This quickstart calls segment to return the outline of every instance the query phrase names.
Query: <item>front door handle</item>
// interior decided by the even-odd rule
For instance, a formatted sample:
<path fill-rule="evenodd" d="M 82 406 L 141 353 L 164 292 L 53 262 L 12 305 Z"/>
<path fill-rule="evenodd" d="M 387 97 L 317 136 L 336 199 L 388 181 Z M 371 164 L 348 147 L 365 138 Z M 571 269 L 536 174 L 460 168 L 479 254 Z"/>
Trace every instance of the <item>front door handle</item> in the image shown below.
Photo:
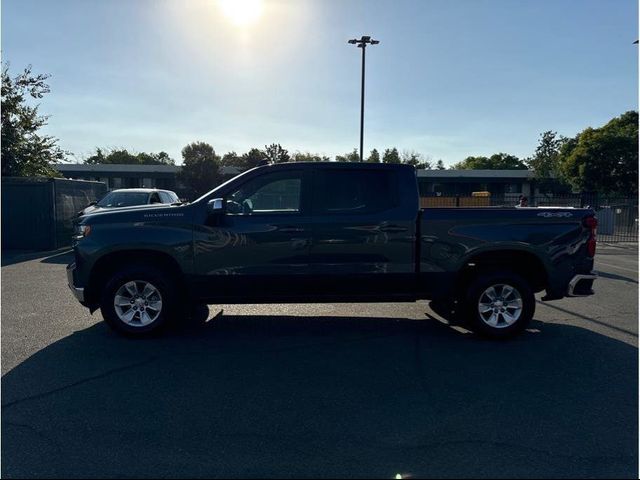
<path fill-rule="evenodd" d="M 396 225 L 387 225 L 385 226 L 380 227 L 379 231 L 389 233 L 397 233 L 406 232 L 408 228 Z"/>

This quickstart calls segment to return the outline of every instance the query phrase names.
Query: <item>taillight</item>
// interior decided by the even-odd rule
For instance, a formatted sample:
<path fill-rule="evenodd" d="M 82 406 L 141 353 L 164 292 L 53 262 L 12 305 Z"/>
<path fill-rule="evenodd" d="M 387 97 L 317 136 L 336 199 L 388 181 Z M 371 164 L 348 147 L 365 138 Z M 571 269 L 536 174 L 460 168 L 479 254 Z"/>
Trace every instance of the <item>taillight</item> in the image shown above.
<path fill-rule="evenodd" d="M 587 242 L 587 249 L 589 257 L 594 257 L 596 250 L 596 244 L 597 226 L 598 222 L 595 217 L 588 217 L 584 219 L 583 223 L 585 227 L 590 229 L 590 236 Z"/>

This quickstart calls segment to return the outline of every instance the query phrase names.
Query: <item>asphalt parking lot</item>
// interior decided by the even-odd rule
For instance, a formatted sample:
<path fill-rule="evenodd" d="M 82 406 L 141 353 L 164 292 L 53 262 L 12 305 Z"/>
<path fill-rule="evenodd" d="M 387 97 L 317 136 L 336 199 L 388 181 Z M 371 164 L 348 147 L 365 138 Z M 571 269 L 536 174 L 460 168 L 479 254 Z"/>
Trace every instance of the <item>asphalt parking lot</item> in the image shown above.
<path fill-rule="evenodd" d="M 99 312 L 91 316 L 68 292 L 64 269 L 70 255 L 2 255 L 2 476 L 6 478 L 43 477 L 371 477 L 375 478 L 414 477 L 637 477 L 638 470 L 638 259 L 636 246 L 614 247 L 599 246 L 596 265 L 600 275 L 596 296 L 539 304 L 531 329 L 513 341 L 487 341 L 438 320 L 425 304 L 256 305 L 211 307 L 207 324 L 183 329 L 161 338 L 134 341 L 116 336 L 102 322 Z"/>

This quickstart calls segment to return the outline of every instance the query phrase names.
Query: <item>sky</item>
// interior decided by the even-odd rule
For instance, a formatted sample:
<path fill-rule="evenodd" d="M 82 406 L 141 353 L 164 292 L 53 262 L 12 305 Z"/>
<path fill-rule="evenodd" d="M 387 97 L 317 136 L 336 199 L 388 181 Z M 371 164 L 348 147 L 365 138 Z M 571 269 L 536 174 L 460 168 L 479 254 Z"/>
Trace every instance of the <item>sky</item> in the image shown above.
<path fill-rule="evenodd" d="M 51 116 L 45 132 L 57 137 L 75 161 L 81 161 L 97 147 L 126 148 L 134 152 L 167 152 L 180 164 L 182 147 L 193 141 L 206 141 L 220 154 L 278 143 L 290 151 L 307 151 L 333 156 L 355 149 L 359 144 L 361 52 L 346 40 L 365 34 L 382 42 L 367 49 L 366 70 L 365 152 L 393 147 L 420 152 L 428 158 L 452 164 L 470 156 L 505 152 L 525 158 L 533 153 L 541 132 L 551 130 L 570 137 L 589 126 L 597 127 L 628 110 L 638 109 L 638 16 L 638 1 L 630 0 L 160 0 L 3 0 L 1 16 L 2 57 L 14 75 L 31 63 L 34 72 L 50 74 L 51 93 L 41 100 L 41 112 Z"/>

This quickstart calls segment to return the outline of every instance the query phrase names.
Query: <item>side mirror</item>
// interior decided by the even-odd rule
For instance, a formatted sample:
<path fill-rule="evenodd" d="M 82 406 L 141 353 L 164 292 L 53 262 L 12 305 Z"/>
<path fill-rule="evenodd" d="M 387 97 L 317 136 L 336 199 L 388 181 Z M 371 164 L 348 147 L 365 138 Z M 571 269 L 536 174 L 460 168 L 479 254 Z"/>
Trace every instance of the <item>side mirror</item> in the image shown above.
<path fill-rule="evenodd" d="M 220 214 L 224 213 L 225 208 L 224 210 L 225 203 L 223 199 L 221 198 L 217 198 L 215 199 L 209 200 L 207 204 L 207 209 L 209 214 Z"/>
<path fill-rule="evenodd" d="M 97 204 L 97 202 L 95 201 L 93 201 L 89 203 L 88 206 L 93 206 Z"/>

